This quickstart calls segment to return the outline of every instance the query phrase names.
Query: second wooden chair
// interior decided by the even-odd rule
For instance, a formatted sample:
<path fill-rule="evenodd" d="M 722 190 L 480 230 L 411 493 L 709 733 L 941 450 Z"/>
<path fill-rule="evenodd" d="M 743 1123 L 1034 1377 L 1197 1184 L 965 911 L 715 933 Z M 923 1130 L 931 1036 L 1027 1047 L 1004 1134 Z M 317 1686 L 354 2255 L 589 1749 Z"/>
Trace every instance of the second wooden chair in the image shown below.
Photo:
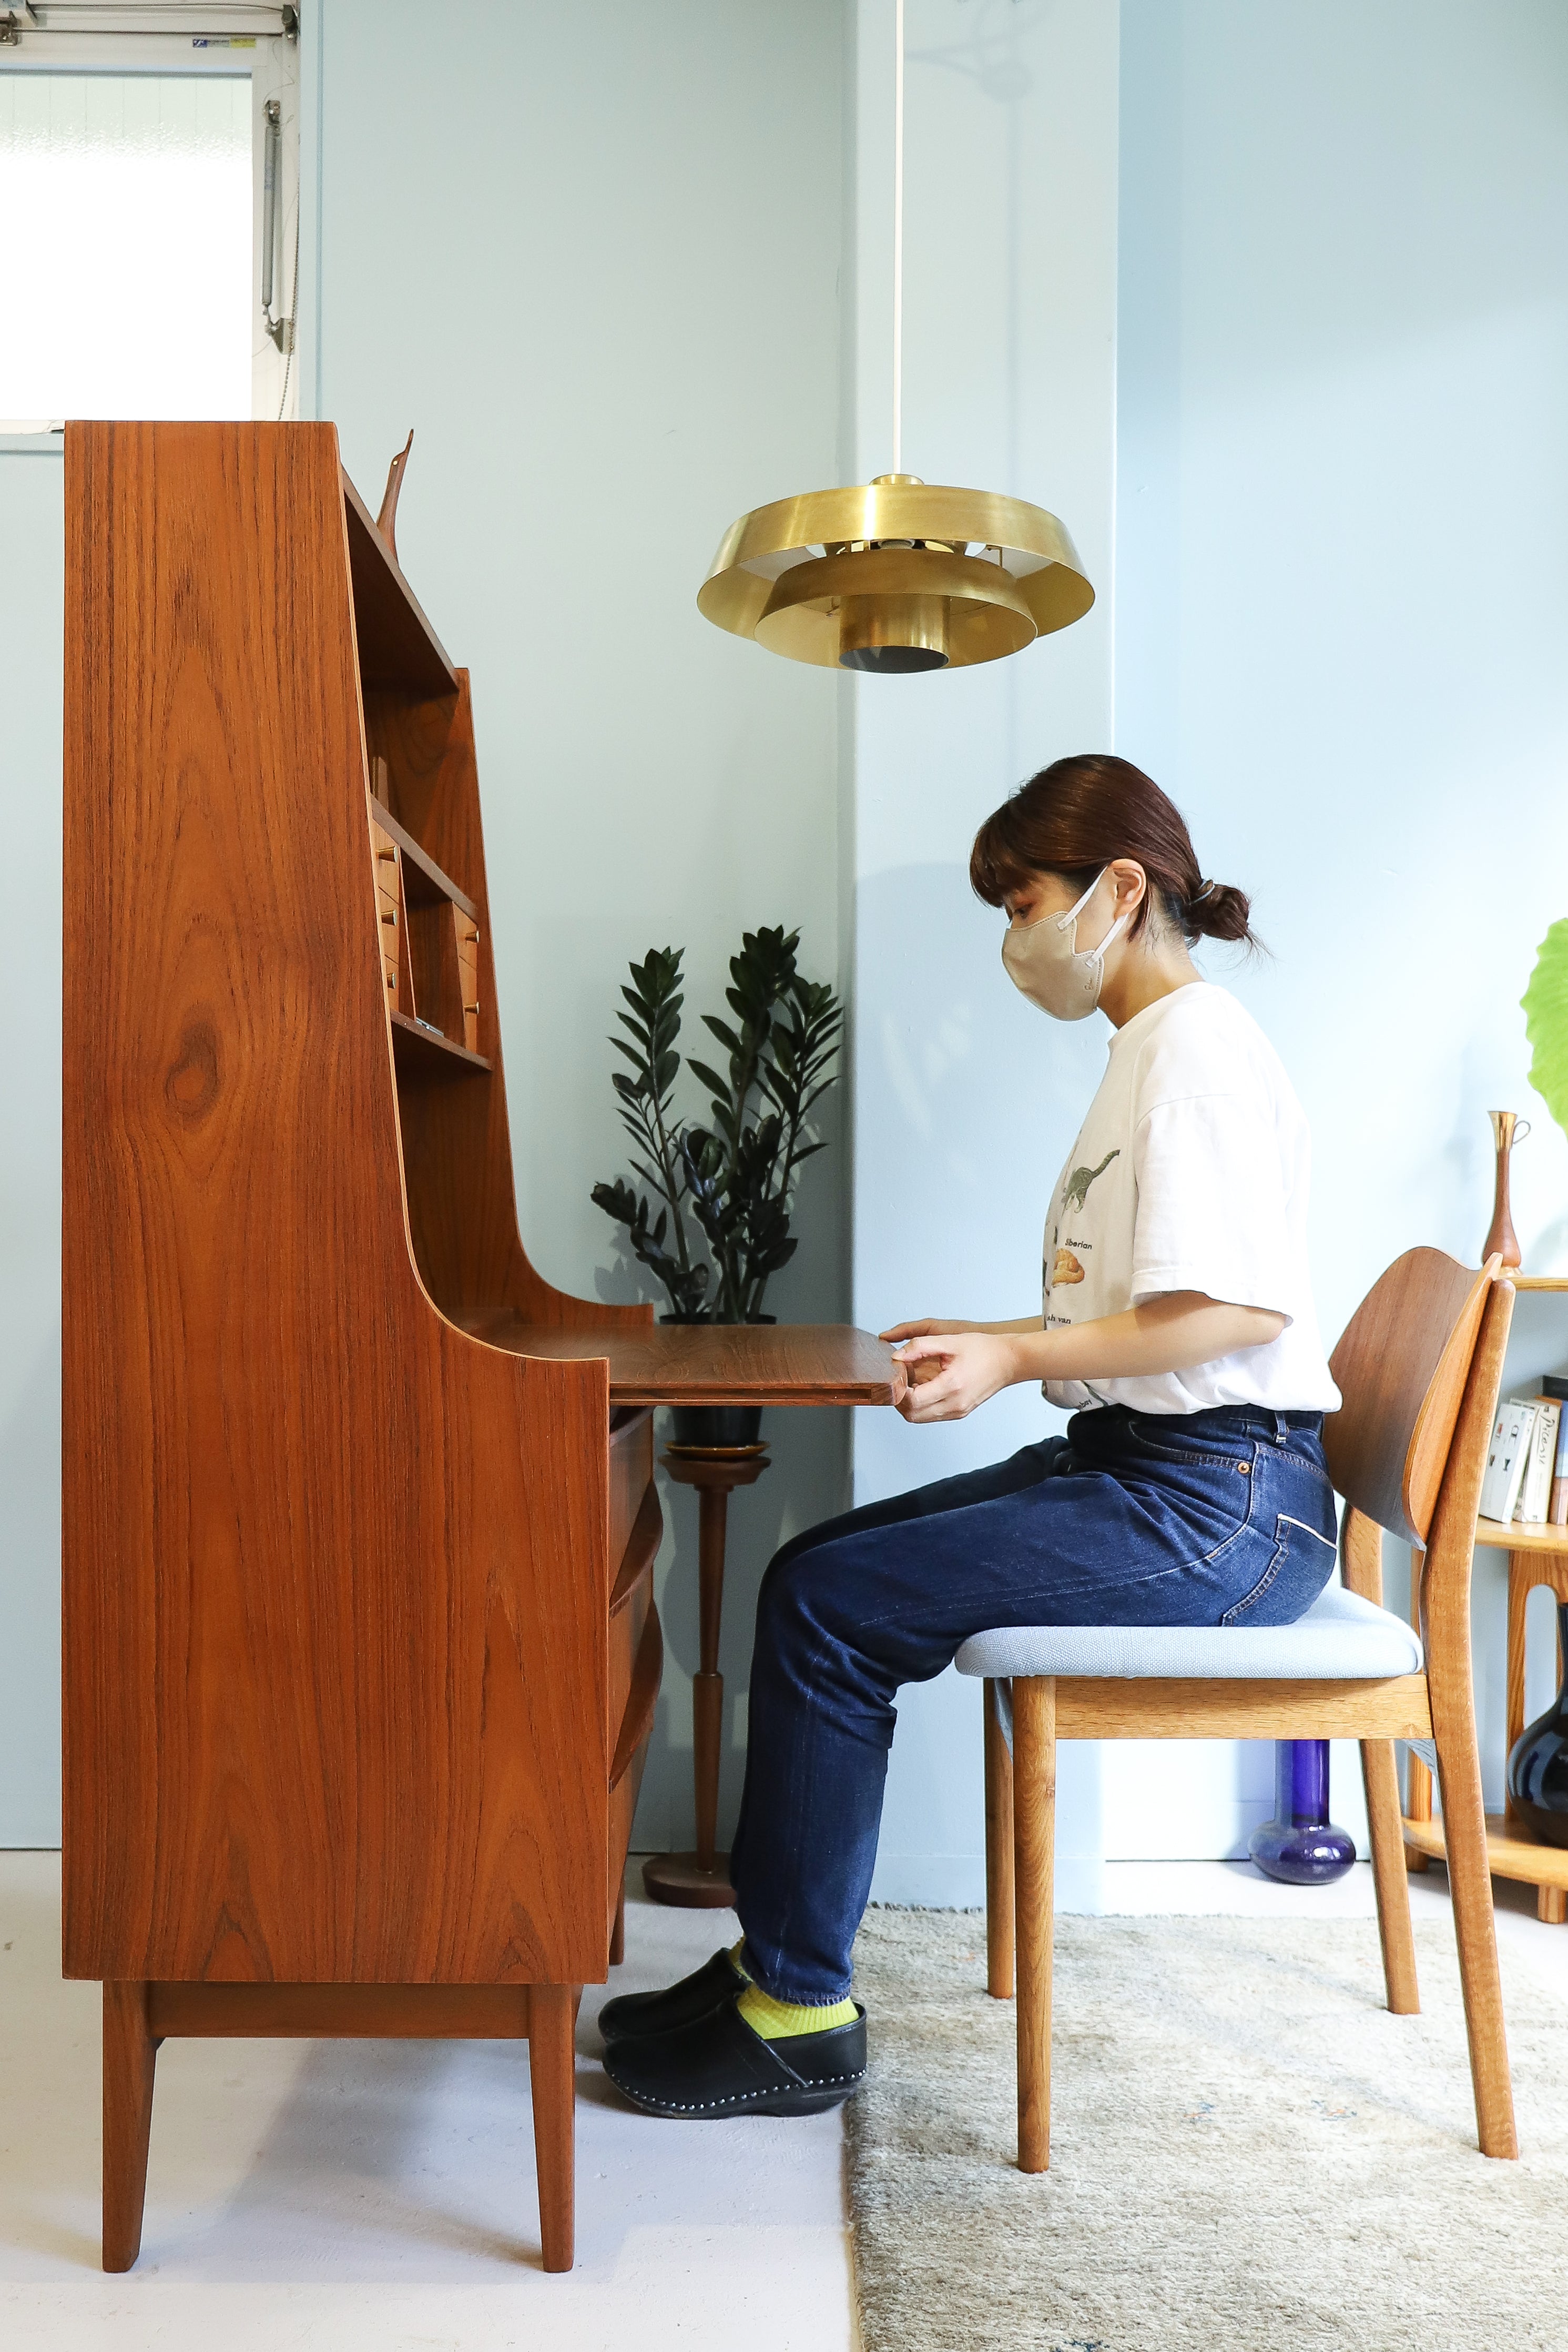
<path fill-rule="evenodd" d="M 1343 1404 L 1324 1424 L 1329 1473 L 1346 1504 L 1340 1539 L 1343 1586 L 1330 1586 L 1297 1624 L 1261 1629 L 1012 1628 L 975 1635 L 957 1654 L 959 1672 L 985 1678 L 988 1988 L 998 1998 L 1013 1993 L 1016 1925 L 1019 2168 L 1036 2173 L 1049 2165 L 1055 1748 L 1059 1738 L 1354 1737 L 1362 1746 L 1388 2009 L 1413 2014 L 1418 2004 L 1394 1741 L 1411 1741 L 1436 1768 L 1440 1788 L 1479 2143 L 1489 2157 L 1518 2155 L 1493 1921 L 1471 1677 L 1469 1589 L 1476 1517 L 1515 1292 L 1494 1257 L 1479 1275 L 1430 1248 L 1397 1259 L 1359 1307 L 1331 1360 Z M 1382 1606 L 1381 1530 L 1416 1547 L 1421 1640 Z"/>

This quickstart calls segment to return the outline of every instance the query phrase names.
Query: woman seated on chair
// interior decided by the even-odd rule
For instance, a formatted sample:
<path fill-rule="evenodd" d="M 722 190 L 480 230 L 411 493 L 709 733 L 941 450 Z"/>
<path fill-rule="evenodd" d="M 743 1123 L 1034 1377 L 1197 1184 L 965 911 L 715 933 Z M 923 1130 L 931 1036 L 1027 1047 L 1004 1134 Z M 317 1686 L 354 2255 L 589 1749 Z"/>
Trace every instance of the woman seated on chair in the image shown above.
<path fill-rule="evenodd" d="M 1043 1311 L 1005 1324 L 924 1318 L 893 1328 L 906 1382 L 898 1410 L 915 1424 L 963 1418 L 1009 1384 L 1037 1381 L 1071 1422 L 1001 1462 L 845 1514 L 795 1537 L 773 1559 L 760 1593 L 750 1685 L 748 1764 L 730 1867 L 744 1937 L 667 1991 L 612 2000 L 601 2012 L 608 2074 L 645 2110 L 690 2117 L 813 2112 L 849 2097 L 865 2073 L 865 2015 L 851 1999 L 852 1946 L 870 1890 L 898 1686 L 940 1675 L 969 1635 L 992 1628 L 1042 1625 L 1275 1626 L 1300 1617 L 1327 1581 L 1334 1560 L 1334 1501 L 1320 1444 L 1322 1414 L 1339 1402 L 1317 1328 L 1306 1255 L 1309 1140 L 1304 1117 L 1274 1048 L 1236 998 L 1198 973 L 1188 950 L 1199 937 L 1250 942 L 1248 898 L 1202 877 L 1182 815 L 1146 775 L 1114 756 L 1058 760 L 1022 787 L 980 827 L 969 865 L 975 891 L 1009 918 L 1001 953 L 1009 978 L 1042 1013 L 1066 1022 L 1103 1012 L 1112 1025 L 1108 1067 L 1051 1195 L 1044 1233 Z"/>

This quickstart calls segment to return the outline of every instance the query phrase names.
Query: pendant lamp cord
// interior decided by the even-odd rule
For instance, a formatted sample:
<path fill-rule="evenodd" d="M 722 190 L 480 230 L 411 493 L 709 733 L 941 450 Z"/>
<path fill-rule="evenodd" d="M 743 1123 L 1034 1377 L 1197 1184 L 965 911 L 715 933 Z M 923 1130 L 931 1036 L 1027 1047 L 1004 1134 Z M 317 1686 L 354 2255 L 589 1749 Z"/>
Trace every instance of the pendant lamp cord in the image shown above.
<path fill-rule="evenodd" d="M 904 212 L 904 0 L 895 0 L 895 37 L 894 160 L 893 363 L 892 390 L 893 397 L 892 471 L 896 474 L 901 470 Z"/>

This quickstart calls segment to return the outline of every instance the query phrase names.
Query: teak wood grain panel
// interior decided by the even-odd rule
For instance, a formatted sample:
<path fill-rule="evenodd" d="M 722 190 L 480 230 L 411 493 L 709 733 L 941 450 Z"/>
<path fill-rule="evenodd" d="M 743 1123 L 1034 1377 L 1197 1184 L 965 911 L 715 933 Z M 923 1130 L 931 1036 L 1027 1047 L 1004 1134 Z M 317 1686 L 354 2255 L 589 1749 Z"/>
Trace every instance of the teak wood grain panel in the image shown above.
<path fill-rule="evenodd" d="M 609 1395 L 603 1360 L 539 1361 L 479 1345 L 440 1314 L 410 1260 L 408 1220 L 457 1297 L 498 1264 L 506 1297 L 545 1323 L 569 1307 L 528 1268 L 517 1240 L 499 1063 L 443 1090 L 469 1108 L 437 1141 L 405 1079 L 406 1206 L 367 812 L 368 772 L 341 476 L 331 427 L 111 424 L 68 431 L 64 1296 L 65 1962 L 68 1975 L 129 1980 L 463 1983 L 602 1979 Z M 424 845 L 484 906 L 482 846 L 463 690 L 449 696 L 459 772 Z M 465 1228 L 461 1244 L 431 1240 L 429 1207 L 443 1193 Z M 413 631 L 423 687 L 441 682 L 440 647 Z M 396 624 L 378 639 L 382 669 L 396 670 Z"/>

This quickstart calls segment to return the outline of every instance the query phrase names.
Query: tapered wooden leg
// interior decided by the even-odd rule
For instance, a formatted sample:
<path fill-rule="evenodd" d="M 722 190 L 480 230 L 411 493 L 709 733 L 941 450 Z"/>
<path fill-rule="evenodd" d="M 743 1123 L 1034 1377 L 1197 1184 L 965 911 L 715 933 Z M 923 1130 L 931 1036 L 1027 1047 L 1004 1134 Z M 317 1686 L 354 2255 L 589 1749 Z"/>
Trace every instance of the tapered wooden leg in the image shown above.
<path fill-rule="evenodd" d="M 1568 1890 L 1543 1885 L 1538 1887 L 1538 1917 L 1543 1924 L 1563 1924 L 1568 1920 Z"/>
<path fill-rule="evenodd" d="M 1429 1822 L 1432 1817 L 1432 1776 L 1423 1760 L 1411 1750 L 1406 1757 L 1407 1793 L 1408 1801 L 1406 1817 L 1414 1822 Z M 1413 1548 L 1411 1558 L 1410 1586 L 1410 1619 L 1413 1626 L 1422 1632 L 1420 1599 L 1424 1553 Z M 1405 1849 L 1405 1862 L 1407 1874 L 1426 1872 L 1429 1865 L 1429 1857 L 1408 1844 Z M 1366 1596 L 1381 1603 L 1381 1589 Z"/>
<path fill-rule="evenodd" d="M 1479 2144 L 1482 2153 L 1499 2158 L 1517 2158 L 1518 2148 L 1507 2050 L 1470 1676 L 1467 1622 L 1462 1629 L 1449 1628 L 1447 1643 L 1427 1638 L 1428 1683 L 1437 1757 L 1447 1864 L 1455 1920 Z"/>
<path fill-rule="evenodd" d="M 724 1684 L 717 1664 L 721 1630 L 728 1494 L 726 1489 L 704 1487 L 699 1496 L 699 1667 L 693 1678 L 694 1769 L 697 1864 L 702 1871 L 713 1871 L 716 1862 L 717 1802 L 722 1735 Z"/>
<path fill-rule="evenodd" d="M 102 2191 L 102 2268 L 107 2272 L 126 2272 L 136 2263 L 141 2247 L 153 2090 L 156 2045 L 149 2030 L 148 1987 L 141 1981 L 106 1981 L 102 1988 L 103 2068 Z"/>
<path fill-rule="evenodd" d="M 624 1958 L 625 1891 L 623 1883 L 620 1894 L 610 1945 L 609 1959 L 612 1966 L 621 1965 Z"/>
<path fill-rule="evenodd" d="M 1414 2014 L 1419 2011 L 1419 1998 L 1404 1853 L 1404 1842 L 1395 1748 L 1392 1740 L 1363 1740 L 1360 1747 L 1371 1840 L 1379 1925 L 1388 2008 L 1395 2014 Z"/>
<path fill-rule="evenodd" d="M 1051 1678 L 1013 1678 L 1013 1790 L 1015 1896 L 1016 1900 L 1019 2164 L 1025 2173 L 1043 2172 L 1049 2166 L 1055 1769 L 1055 1687 Z"/>
<path fill-rule="evenodd" d="M 983 1682 L 988 1972 L 988 1990 L 999 2000 L 1012 1999 L 1014 1989 L 1014 1878 L 1012 1763 L 998 1713 L 997 1684 L 989 1678 Z"/>
<path fill-rule="evenodd" d="M 572 2268 L 574 2242 L 574 2052 L 577 1988 L 554 1984 L 532 1986 L 529 1998 L 529 2055 L 543 2266 L 547 2272 L 561 2273 Z"/>

